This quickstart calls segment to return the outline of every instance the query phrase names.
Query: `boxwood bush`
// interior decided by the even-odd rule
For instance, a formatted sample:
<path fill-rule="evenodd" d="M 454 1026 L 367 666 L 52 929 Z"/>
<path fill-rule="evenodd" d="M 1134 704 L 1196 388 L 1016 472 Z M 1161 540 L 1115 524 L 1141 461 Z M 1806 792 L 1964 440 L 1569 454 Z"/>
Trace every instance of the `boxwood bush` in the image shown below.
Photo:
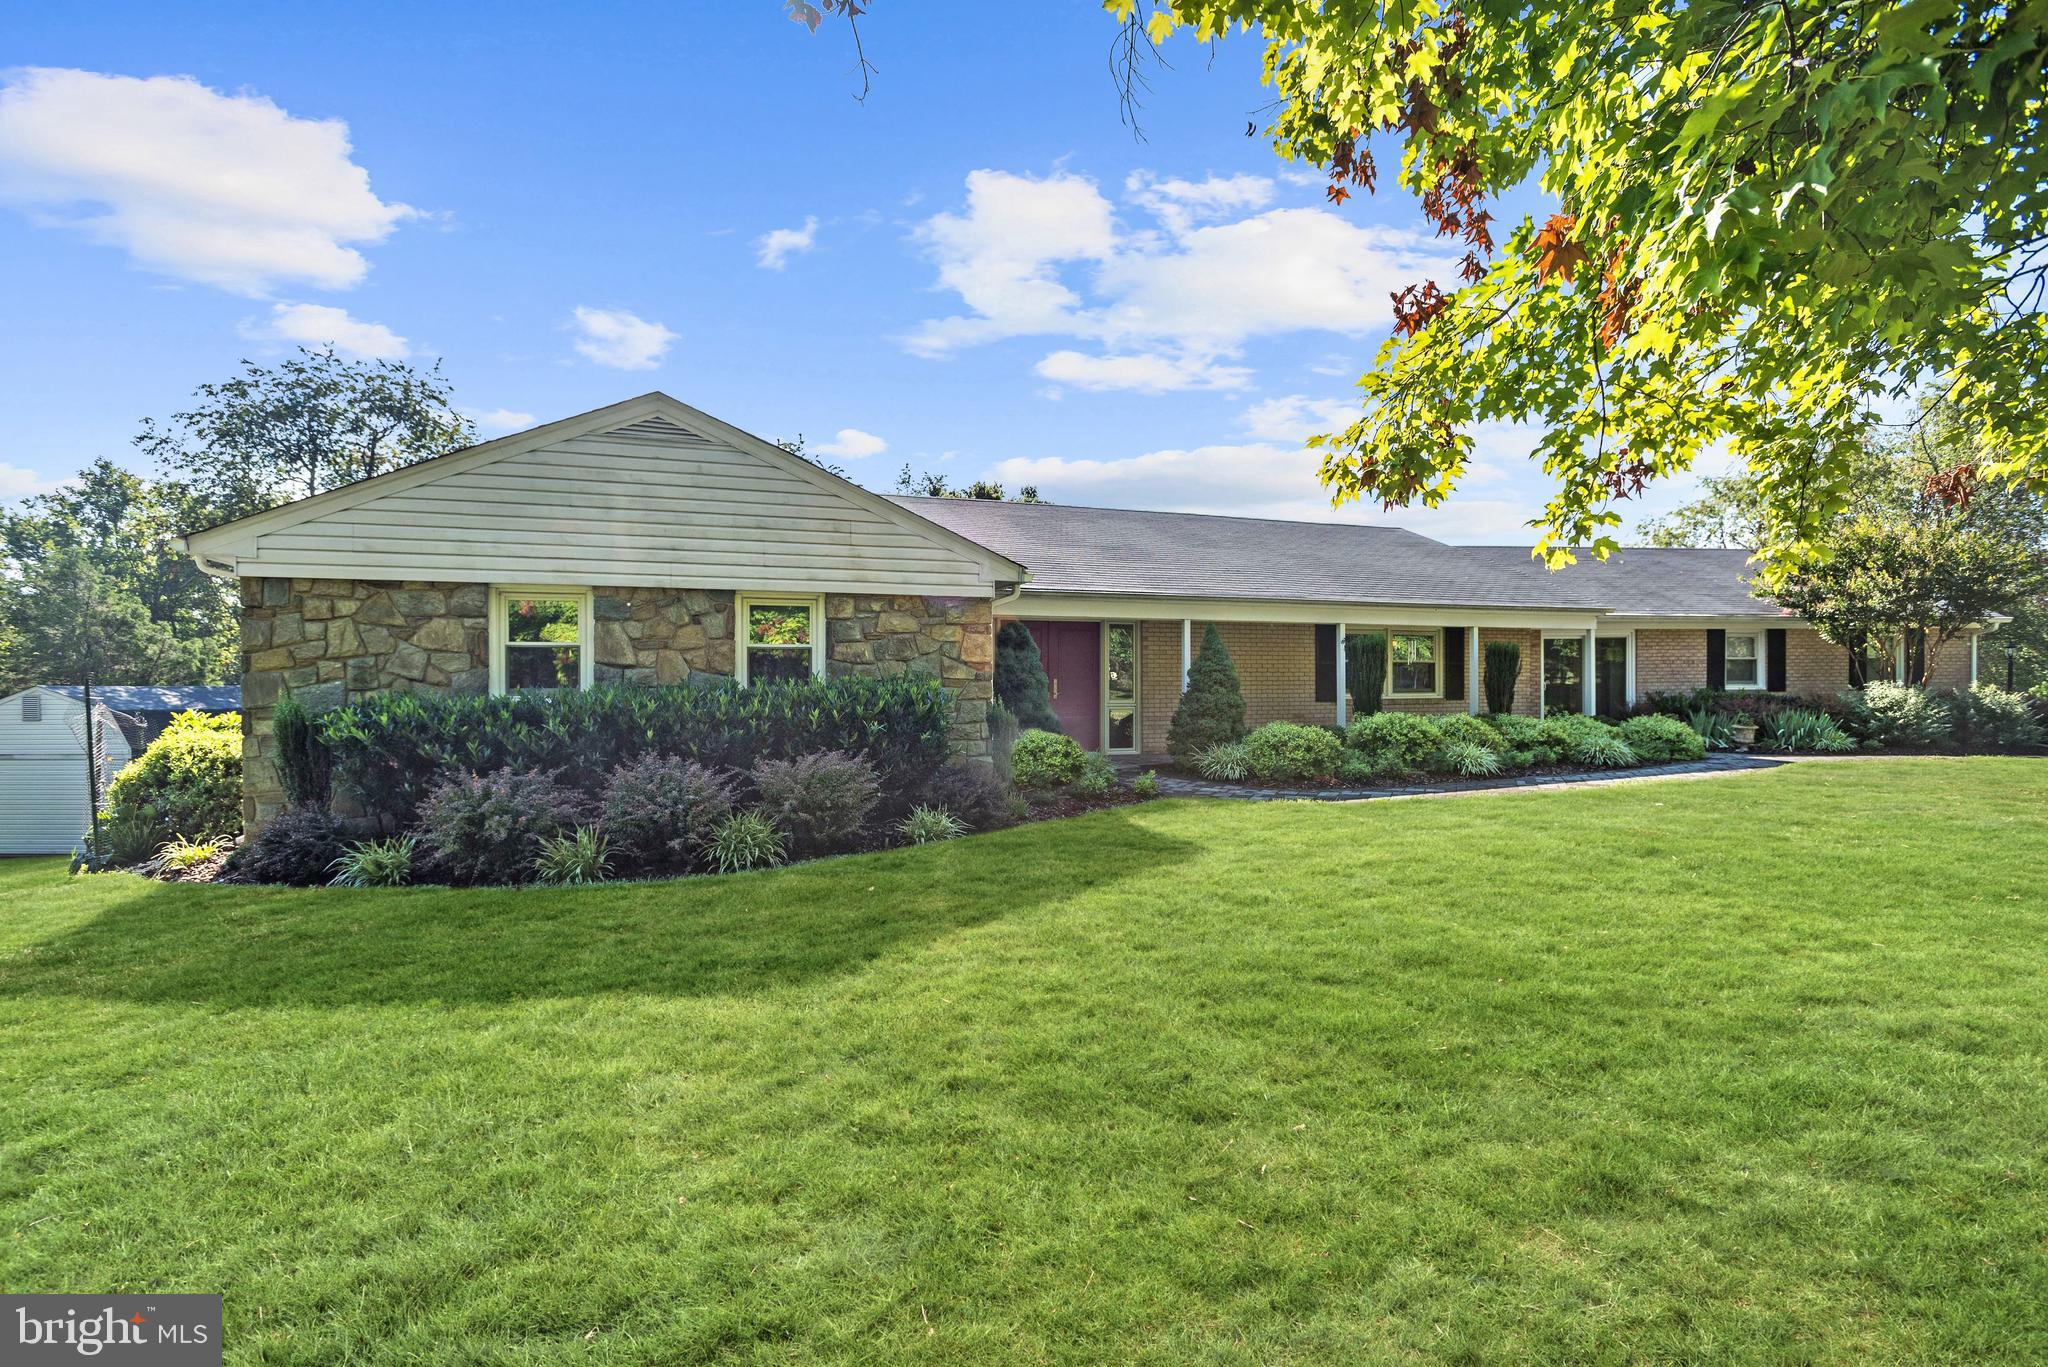
<path fill-rule="evenodd" d="M 1033 729 L 1024 731 L 1017 739 L 1011 755 L 1012 779 L 1020 789 L 1052 789 L 1066 786 L 1080 777 L 1086 765 L 1087 754 L 1075 739 L 1053 732 Z"/>
<path fill-rule="evenodd" d="M 934 679 L 906 674 L 889 680 L 851 676 L 740 687 L 728 682 L 655 687 L 608 685 L 580 691 L 492 695 L 386 694 L 345 705 L 318 715 L 319 737 L 330 753 L 334 783 L 388 830 L 409 829 L 428 790 L 453 775 L 539 770 L 592 794 L 619 765 L 649 754 L 683 758 L 712 768 L 746 770 L 759 761 L 837 750 L 859 755 L 874 767 L 885 792 L 913 796 L 948 758 L 952 694 Z"/>
<path fill-rule="evenodd" d="M 1244 740 L 1246 760 L 1252 776 L 1261 781 L 1314 781 L 1334 778 L 1343 753 L 1343 742 L 1327 728 L 1274 720 L 1252 731 Z"/>
<path fill-rule="evenodd" d="M 1644 715 L 1626 719 L 1616 729 L 1621 738 L 1643 763 L 1692 762 L 1704 757 L 1706 746 L 1700 734 L 1684 721 L 1666 715 Z"/>
<path fill-rule="evenodd" d="M 1344 745 L 1381 764 L 1415 771 L 1427 768 L 1444 738 L 1427 716 L 1404 712 L 1381 712 L 1358 718 L 1346 729 Z"/>

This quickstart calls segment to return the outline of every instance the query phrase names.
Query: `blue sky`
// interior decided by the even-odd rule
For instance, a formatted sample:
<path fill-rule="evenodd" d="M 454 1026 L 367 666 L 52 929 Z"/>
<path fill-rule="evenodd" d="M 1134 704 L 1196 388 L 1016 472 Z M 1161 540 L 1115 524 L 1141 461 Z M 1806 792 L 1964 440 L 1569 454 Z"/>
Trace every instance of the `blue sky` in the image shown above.
<path fill-rule="evenodd" d="M 1067 502 L 1399 522 L 1448 540 L 1520 541 L 1545 489 L 1517 430 L 1482 432 L 1476 477 L 1441 511 L 1330 510 L 1300 437 L 1341 417 L 1387 326 L 1387 290 L 1448 269 L 1399 187 L 1328 210 L 1315 173 L 1285 166 L 1246 127 L 1264 101 L 1253 42 L 1171 50 L 1144 113 L 1145 142 L 1121 125 L 1106 65 L 1114 26 L 1087 0 L 1033 7 L 1029 22 L 993 22 L 977 7 L 880 4 L 863 31 L 878 72 L 864 105 L 843 28 L 807 35 L 771 0 L 691 5 L 46 6 L 16 11 L 0 61 L 0 412 L 0 498 L 41 490 L 102 453 L 126 460 L 139 419 L 172 413 L 197 385 L 305 341 L 441 364 L 488 436 L 658 388 L 769 438 L 803 434 L 864 483 L 887 489 L 904 461 L 960 481 L 987 474 Z"/>

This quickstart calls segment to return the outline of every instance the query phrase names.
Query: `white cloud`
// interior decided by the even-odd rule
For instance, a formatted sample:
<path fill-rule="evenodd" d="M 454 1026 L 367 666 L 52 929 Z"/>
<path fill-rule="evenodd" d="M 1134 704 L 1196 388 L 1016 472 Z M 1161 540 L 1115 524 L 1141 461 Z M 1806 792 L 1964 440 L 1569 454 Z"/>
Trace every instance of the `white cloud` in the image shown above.
<path fill-rule="evenodd" d="M 806 216 L 801 229 L 779 228 L 771 231 L 756 240 L 758 264 L 765 269 L 782 270 L 789 256 L 810 251 L 814 246 L 818 221 L 815 216 Z"/>
<path fill-rule="evenodd" d="M 1242 367 L 1221 365 L 1195 357 L 1176 357 L 1160 354 L 1123 354 L 1089 355 L 1073 350 L 1054 351 L 1036 364 L 1037 375 L 1055 382 L 1093 391 L 1126 390 L 1152 394 L 1195 389 L 1238 389 L 1248 383 L 1252 372 Z"/>
<path fill-rule="evenodd" d="M 578 306 L 573 312 L 574 325 L 581 335 L 573 343 L 577 352 L 597 364 L 625 370 L 647 370 L 658 365 L 678 335 L 659 323 L 645 320 L 628 311 L 596 309 Z"/>
<path fill-rule="evenodd" d="M 1220 366 L 1254 337 L 1311 329 L 1358 337 L 1382 333 L 1390 323 L 1389 295 L 1413 281 L 1453 269 L 1440 246 L 1414 233 L 1357 224 L 1319 208 L 1267 208 L 1274 183 L 1256 176 L 1213 177 L 1198 182 L 1132 175 L 1128 195 L 1158 226 L 1127 227 L 1093 181 L 1062 171 L 1041 179 L 984 169 L 968 176 L 966 211 L 934 215 L 915 234 L 938 268 L 938 286 L 959 296 L 967 312 L 925 321 L 904 342 L 914 353 L 935 356 L 978 343 L 1019 336 L 1067 336 L 1099 343 L 1107 354 L 1090 359 L 1077 351 L 1059 351 L 1043 363 L 1108 382 L 1138 376 L 1146 383 L 1114 386 L 1161 392 L 1176 388 L 1236 386 L 1249 377 L 1240 367 Z"/>
<path fill-rule="evenodd" d="M 59 487 L 60 481 L 47 480 L 32 470 L 0 461 L 0 500 L 18 499 L 51 492 Z"/>
<path fill-rule="evenodd" d="M 833 441 L 819 444 L 811 449 L 818 454 L 851 458 L 870 457 L 881 453 L 887 449 L 887 442 L 881 437 L 854 428 L 845 428 L 838 431 Z"/>
<path fill-rule="evenodd" d="M 1357 418 L 1359 410 L 1355 403 L 1337 399 L 1323 400 L 1295 394 L 1258 401 L 1245 411 L 1242 421 L 1244 430 L 1258 440 L 1299 444 L 1312 435 L 1342 430 Z"/>
<path fill-rule="evenodd" d="M 1226 177 L 1210 177 L 1197 183 L 1181 179 L 1159 180 L 1151 172 L 1137 171 L 1127 177 L 1125 187 L 1128 197 L 1151 211 L 1171 231 L 1180 232 L 1197 219 L 1224 216 L 1232 212 L 1261 209 L 1271 202 L 1274 194 L 1273 182 L 1267 178 L 1243 174 Z"/>
<path fill-rule="evenodd" d="M 536 425 L 537 420 L 534 414 L 500 408 L 491 410 L 462 410 L 482 431 L 499 434 L 524 430 Z"/>
<path fill-rule="evenodd" d="M 375 196 L 366 171 L 352 161 L 348 129 L 343 121 L 295 118 L 261 95 L 221 93 L 185 76 L 129 77 L 67 69 L 29 68 L 10 71 L 0 92 L 0 199 L 32 212 L 40 222 L 78 229 L 153 271 L 259 298 L 286 282 L 339 290 L 359 283 L 369 267 L 354 245 L 379 243 L 414 210 Z"/>
<path fill-rule="evenodd" d="M 1114 249 L 1117 237 L 1111 207 L 1092 181 L 1060 172 L 1042 180 L 985 169 L 968 174 L 966 213 L 939 213 L 917 228 L 916 235 L 938 265 L 940 286 L 959 294 L 972 314 L 927 321 L 906 342 L 918 354 L 936 355 L 964 345 L 1011 336 L 1074 330 L 1080 297 L 1060 279 L 1057 267 L 1066 262 L 1104 260 Z"/>
<path fill-rule="evenodd" d="M 339 354 L 358 360 L 402 360 L 411 353 L 407 340 L 382 324 L 357 320 L 342 308 L 308 303 L 281 303 L 274 305 L 270 317 L 259 324 L 244 326 L 245 335 L 284 341 L 316 349 L 331 345 Z"/>

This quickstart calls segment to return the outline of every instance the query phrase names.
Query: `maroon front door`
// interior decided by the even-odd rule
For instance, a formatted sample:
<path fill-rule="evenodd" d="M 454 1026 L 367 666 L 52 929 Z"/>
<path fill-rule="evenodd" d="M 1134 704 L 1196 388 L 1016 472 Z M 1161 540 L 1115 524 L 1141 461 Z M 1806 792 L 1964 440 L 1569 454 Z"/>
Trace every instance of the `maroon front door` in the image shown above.
<path fill-rule="evenodd" d="M 1053 709 L 1065 733 L 1089 751 L 1100 748 L 1101 702 L 1101 626 L 1096 622 L 1026 622 L 1037 645 L 1050 683 Z"/>

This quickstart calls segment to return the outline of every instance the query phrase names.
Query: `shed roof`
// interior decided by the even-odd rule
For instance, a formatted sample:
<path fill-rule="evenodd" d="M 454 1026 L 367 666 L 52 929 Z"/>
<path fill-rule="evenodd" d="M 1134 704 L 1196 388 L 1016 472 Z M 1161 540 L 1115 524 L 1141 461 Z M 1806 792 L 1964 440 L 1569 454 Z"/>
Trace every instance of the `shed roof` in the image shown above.
<path fill-rule="evenodd" d="M 172 712 L 195 711 L 210 713 L 238 711 L 241 705 L 241 691 L 239 685 L 193 685 L 159 686 L 96 685 L 93 689 L 94 702 L 119 711 L 142 712 Z M 82 701 L 84 687 L 74 684 L 46 685 L 51 692 Z"/>

